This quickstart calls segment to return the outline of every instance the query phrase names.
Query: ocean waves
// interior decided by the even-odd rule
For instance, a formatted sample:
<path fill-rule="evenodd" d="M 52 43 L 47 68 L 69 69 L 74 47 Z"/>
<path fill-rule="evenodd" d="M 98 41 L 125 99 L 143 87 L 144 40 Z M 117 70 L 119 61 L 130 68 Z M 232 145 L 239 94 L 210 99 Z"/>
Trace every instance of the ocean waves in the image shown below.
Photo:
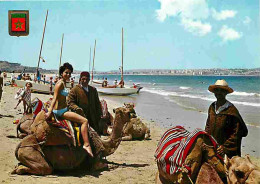
<path fill-rule="evenodd" d="M 181 86 L 179 88 L 184 90 L 191 89 L 191 87 Z"/>
<path fill-rule="evenodd" d="M 167 91 L 162 89 L 152 88 L 145 88 L 141 90 L 144 91 L 155 94 L 167 97 L 174 97 L 187 98 L 204 100 L 213 102 L 213 101 L 217 100 L 215 98 L 212 94 L 206 93 L 205 94 L 199 93 L 196 94 L 195 90 L 194 93 L 187 93 L 179 91 L 180 92 L 171 91 Z M 260 103 L 245 101 L 247 99 L 243 98 L 241 98 L 241 100 L 235 99 L 233 100 L 232 98 L 232 103 L 242 105 L 256 107 L 260 107 Z M 234 96 L 238 96 L 245 97 L 245 96 L 258 97 L 259 94 L 242 92 L 234 92 Z M 180 87 L 180 89 L 184 89 L 182 88 Z M 243 102 L 242 100 L 243 99 Z"/>
<path fill-rule="evenodd" d="M 260 94 L 258 93 L 252 93 L 244 92 L 235 91 L 229 95 L 240 96 L 251 96 L 260 97 Z"/>

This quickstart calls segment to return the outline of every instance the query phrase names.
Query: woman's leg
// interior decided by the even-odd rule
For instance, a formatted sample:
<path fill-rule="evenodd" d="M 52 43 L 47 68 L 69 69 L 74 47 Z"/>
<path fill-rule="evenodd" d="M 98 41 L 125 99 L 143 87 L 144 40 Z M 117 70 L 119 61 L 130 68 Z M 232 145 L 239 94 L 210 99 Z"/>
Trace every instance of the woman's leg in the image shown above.
<path fill-rule="evenodd" d="M 81 133 L 83 138 L 84 144 L 83 149 L 85 149 L 90 156 L 93 157 L 93 155 L 89 141 L 88 136 L 88 120 L 82 116 L 79 115 L 73 112 L 68 112 L 68 111 L 64 113 L 62 117 L 65 119 L 76 122 L 81 124 Z"/>

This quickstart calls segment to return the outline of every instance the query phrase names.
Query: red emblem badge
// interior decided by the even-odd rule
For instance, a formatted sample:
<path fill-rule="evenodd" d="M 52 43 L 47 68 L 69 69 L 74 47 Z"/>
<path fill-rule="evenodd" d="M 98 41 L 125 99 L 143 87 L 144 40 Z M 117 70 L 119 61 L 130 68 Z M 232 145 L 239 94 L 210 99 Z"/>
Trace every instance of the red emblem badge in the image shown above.
<path fill-rule="evenodd" d="M 27 36 L 29 33 L 29 11 L 15 10 L 11 10 L 13 11 L 9 11 L 9 34 L 12 36 Z"/>

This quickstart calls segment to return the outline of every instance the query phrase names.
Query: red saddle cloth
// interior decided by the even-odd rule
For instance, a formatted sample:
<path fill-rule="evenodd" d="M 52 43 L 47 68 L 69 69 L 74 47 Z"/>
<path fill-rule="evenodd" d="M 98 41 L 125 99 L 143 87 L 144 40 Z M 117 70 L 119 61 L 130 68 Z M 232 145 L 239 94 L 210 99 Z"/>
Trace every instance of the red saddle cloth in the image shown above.
<path fill-rule="evenodd" d="M 157 163 L 162 167 L 163 171 L 171 175 L 180 171 L 181 171 L 182 167 L 186 168 L 190 172 L 190 168 L 186 165 L 184 163 L 187 156 L 191 147 L 196 140 L 197 137 L 202 134 L 209 136 L 210 139 L 212 143 L 215 148 L 217 147 L 217 143 L 214 138 L 201 129 L 196 129 L 192 132 L 187 131 L 186 129 L 180 126 L 176 126 L 166 131 L 159 142 L 154 156 L 155 156 Z"/>

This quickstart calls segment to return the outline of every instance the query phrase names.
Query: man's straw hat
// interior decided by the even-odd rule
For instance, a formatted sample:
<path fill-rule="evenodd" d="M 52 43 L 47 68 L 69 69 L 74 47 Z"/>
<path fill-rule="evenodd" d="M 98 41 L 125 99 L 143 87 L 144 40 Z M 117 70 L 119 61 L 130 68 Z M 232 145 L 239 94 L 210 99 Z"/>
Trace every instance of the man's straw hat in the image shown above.
<path fill-rule="evenodd" d="M 214 90 L 217 88 L 223 89 L 227 91 L 228 93 L 232 93 L 233 91 L 233 89 L 229 87 L 227 82 L 224 80 L 217 80 L 214 85 L 210 85 L 208 89 L 210 92 L 214 93 Z"/>

